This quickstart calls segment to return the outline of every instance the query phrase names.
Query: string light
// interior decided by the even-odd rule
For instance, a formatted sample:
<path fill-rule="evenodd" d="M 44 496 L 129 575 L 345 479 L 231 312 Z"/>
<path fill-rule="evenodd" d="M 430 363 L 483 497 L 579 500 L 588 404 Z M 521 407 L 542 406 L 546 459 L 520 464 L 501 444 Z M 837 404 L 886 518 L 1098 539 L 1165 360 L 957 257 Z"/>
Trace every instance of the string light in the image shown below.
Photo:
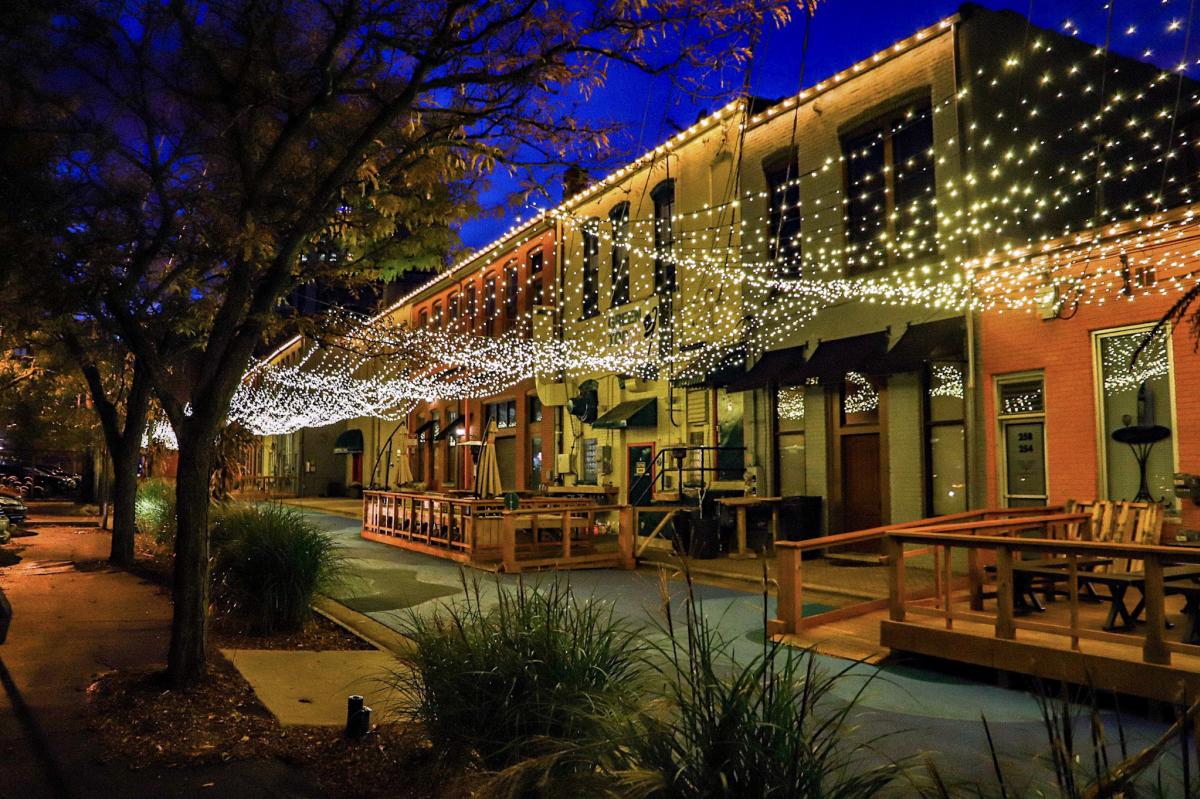
<path fill-rule="evenodd" d="M 1200 92 L 1171 71 L 1121 60 L 1119 67 L 1081 53 L 1061 36 L 1033 36 L 1026 47 L 960 78 L 952 92 L 906 108 L 809 168 L 768 189 L 741 188 L 667 219 L 670 236 L 661 236 L 662 219 L 631 216 L 612 226 L 601 203 L 618 191 L 628 197 L 660 170 L 679 175 L 678 165 L 718 133 L 727 163 L 741 163 L 746 137 L 787 114 L 812 109 L 830 91 L 904 54 L 955 34 L 952 16 L 756 114 L 737 99 L 551 209 L 539 209 L 474 255 L 460 260 L 375 317 L 344 321 L 351 332 L 333 347 L 295 338 L 250 370 L 234 401 L 233 417 L 257 433 L 281 433 L 358 417 L 401 418 L 418 402 L 492 396 L 530 377 L 562 380 L 601 372 L 656 378 L 703 375 L 794 339 L 831 307 L 852 302 L 950 312 L 1068 311 L 1076 306 L 1175 294 L 1195 285 L 1200 228 L 1192 210 L 1198 128 L 1176 123 L 1200 110 Z M 513 317 L 503 310 L 530 286 L 510 286 L 495 264 L 536 242 L 560 247 L 562 337 L 535 337 L 533 313 Z M 485 271 L 499 279 L 478 322 L 489 331 L 506 319 L 511 329 L 497 336 L 482 335 L 437 317 L 432 325 L 410 330 L 404 315 L 438 289 L 478 282 Z M 645 336 L 633 348 L 621 338 L 603 337 L 604 325 L 628 309 L 669 321 L 672 347 Z M 605 312 L 601 289 L 612 289 L 603 252 L 618 249 L 628 257 L 629 303 Z M 962 372 L 956 366 L 934 365 L 930 396 L 962 397 Z M 869 384 L 849 375 L 853 407 L 872 410 Z M 672 293 L 653 283 L 654 265 L 672 265 L 679 284 Z M 1129 72 L 1098 96 L 1099 70 Z M 959 119 L 966 99 L 992 115 Z M 1156 26 L 1142 18 L 1123 28 L 1129 37 Z M 779 242 L 781 218 L 803 220 Z M 1081 34 L 1075 20 L 1061 26 L 1068 37 Z M 1121 202 L 1099 202 L 1105 184 Z M 1067 146 L 1075 161 L 1047 155 Z M 1182 29 L 1183 19 L 1166 23 L 1167 34 Z"/>

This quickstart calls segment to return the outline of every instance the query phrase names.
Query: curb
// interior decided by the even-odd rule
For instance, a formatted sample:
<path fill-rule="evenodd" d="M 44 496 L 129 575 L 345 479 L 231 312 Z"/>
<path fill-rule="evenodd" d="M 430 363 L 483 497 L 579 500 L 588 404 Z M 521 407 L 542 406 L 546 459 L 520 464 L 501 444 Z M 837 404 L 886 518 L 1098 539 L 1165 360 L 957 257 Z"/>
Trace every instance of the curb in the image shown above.
<path fill-rule="evenodd" d="M 386 651 L 401 658 L 412 653 L 414 645 L 412 641 L 389 627 L 326 596 L 319 595 L 314 601 L 312 606 L 315 612 L 382 651 Z"/>

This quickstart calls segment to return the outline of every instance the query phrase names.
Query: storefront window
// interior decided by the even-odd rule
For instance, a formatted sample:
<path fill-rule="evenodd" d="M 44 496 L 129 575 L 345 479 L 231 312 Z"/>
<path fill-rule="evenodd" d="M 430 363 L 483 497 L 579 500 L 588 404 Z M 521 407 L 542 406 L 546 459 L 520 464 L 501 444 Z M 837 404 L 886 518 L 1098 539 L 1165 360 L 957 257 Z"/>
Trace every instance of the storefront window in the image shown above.
<path fill-rule="evenodd" d="M 1001 378 L 997 380 L 998 413 L 1003 460 L 1002 489 L 1005 507 L 1015 507 L 1045 505 L 1048 498 L 1044 428 L 1044 378 L 1040 375 Z"/>
<path fill-rule="evenodd" d="M 1096 333 L 1096 343 L 1100 377 L 1101 432 L 1103 436 L 1105 479 L 1108 499 L 1131 500 L 1137 495 L 1140 484 L 1139 468 L 1129 445 L 1113 440 L 1113 432 L 1124 427 L 1172 429 L 1172 401 L 1170 376 L 1169 335 L 1161 330 L 1149 339 L 1154 326 L 1145 326 L 1138 329 Z M 1146 481 L 1153 499 L 1158 500 L 1172 495 L 1175 466 L 1172 444 L 1168 436 L 1151 447 L 1146 466 Z"/>
<path fill-rule="evenodd" d="M 879 423 L 879 391 L 873 379 L 857 372 L 847 372 L 842 385 L 841 400 L 842 422 L 843 426 L 860 425 L 874 425 Z"/>
<path fill-rule="evenodd" d="M 739 392 L 731 393 L 719 388 L 717 399 L 718 444 L 722 448 L 717 451 L 716 464 L 718 470 L 716 480 L 743 480 L 745 470 L 743 416 L 743 394 Z"/>
<path fill-rule="evenodd" d="M 775 405 L 777 440 L 777 455 L 778 495 L 783 496 L 806 495 L 805 432 L 805 391 L 802 386 L 790 387 L 781 386 L 776 390 Z"/>
<path fill-rule="evenodd" d="M 928 468 L 926 488 L 930 515 L 941 515 L 966 511 L 966 460 L 964 419 L 965 415 L 964 366 L 959 363 L 931 363 L 928 368 L 927 377 L 926 427 Z"/>

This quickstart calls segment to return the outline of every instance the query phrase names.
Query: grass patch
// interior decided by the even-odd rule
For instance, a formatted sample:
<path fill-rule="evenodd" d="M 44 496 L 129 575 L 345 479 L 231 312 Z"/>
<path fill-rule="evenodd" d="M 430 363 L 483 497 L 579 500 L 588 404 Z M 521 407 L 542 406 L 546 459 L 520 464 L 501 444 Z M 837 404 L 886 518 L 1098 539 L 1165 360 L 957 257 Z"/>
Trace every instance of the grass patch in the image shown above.
<path fill-rule="evenodd" d="M 135 523 L 138 533 L 154 541 L 157 546 L 170 549 L 174 544 L 176 529 L 175 498 L 175 488 L 173 484 L 159 478 L 152 478 L 139 483 L 135 502 Z"/>
<path fill-rule="evenodd" d="M 297 509 L 277 504 L 226 506 L 214 515 L 213 538 L 216 551 L 214 570 L 214 592 L 222 608 L 249 619 L 257 631 L 264 634 L 300 630 L 311 617 L 312 596 L 336 580 L 342 566 L 333 535 L 306 519 Z"/>
<path fill-rule="evenodd" d="M 478 582 L 469 583 L 463 577 L 464 599 L 426 616 L 410 612 L 404 632 L 416 645 L 393 681 L 405 709 L 424 726 L 438 750 L 472 760 L 485 769 L 501 770 L 558 750 L 563 742 L 582 744 L 594 740 L 605 717 L 631 711 L 646 672 L 644 639 L 638 628 L 614 617 L 612 607 L 577 598 L 564 581 L 554 580 L 544 587 L 531 587 L 520 581 L 514 590 L 500 588 L 496 606 L 484 608 Z"/>

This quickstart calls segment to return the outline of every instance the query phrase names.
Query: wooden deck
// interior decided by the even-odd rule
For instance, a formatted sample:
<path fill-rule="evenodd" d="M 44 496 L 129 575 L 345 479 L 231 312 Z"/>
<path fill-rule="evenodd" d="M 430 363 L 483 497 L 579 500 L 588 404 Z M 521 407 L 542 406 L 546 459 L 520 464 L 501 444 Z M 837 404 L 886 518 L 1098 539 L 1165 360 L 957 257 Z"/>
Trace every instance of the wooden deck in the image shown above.
<path fill-rule="evenodd" d="M 1200 695 L 1200 656 L 1175 652 L 1170 666 L 1145 663 L 1142 659 L 1143 636 L 1129 633 L 1127 643 L 1081 639 L 1078 651 L 1071 649 L 1069 640 L 1059 635 L 1018 628 L 1015 640 L 995 639 L 993 624 L 956 619 L 950 631 L 941 619 L 932 617 L 914 617 L 902 622 L 889 622 L 886 609 L 779 636 L 781 641 L 796 647 L 811 647 L 824 654 L 876 664 L 892 653 L 912 653 L 1075 684 L 1144 698 L 1173 702 Z M 1106 605 L 1091 605 L 1079 614 L 1081 622 L 1099 630 L 1107 612 Z M 1036 620 L 1066 623 L 1067 608 L 1052 605 Z M 1176 625 L 1168 632 L 1168 640 L 1178 641 L 1184 622 L 1173 612 L 1168 617 Z"/>
<path fill-rule="evenodd" d="M 1069 624 L 1069 611 L 1067 602 L 1050 603 L 1044 612 L 1017 617 L 1014 639 L 996 639 L 994 622 L 956 618 L 948 630 L 942 617 L 909 615 L 901 622 L 888 620 L 886 610 L 851 620 L 871 629 L 882 648 L 943 658 L 1151 699 L 1174 702 L 1200 694 L 1200 655 L 1174 650 L 1169 665 L 1148 663 L 1143 660 L 1144 634 L 1140 631 L 1110 634 L 1103 640 L 1081 638 L 1074 650 L 1069 637 L 1024 626 L 1040 624 Z M 1182 616 L 1183 597 L 1167 597 L 1167 618 L 1174 626 L 1164 632 L 1167 642 L 1179 643 L 1187 622 Z M 1107 604 L 1079 603 L 1079 627 L 1100 632 L 1108 610 Z M 822 627 L 811 631 L 818 635 Z"/>

